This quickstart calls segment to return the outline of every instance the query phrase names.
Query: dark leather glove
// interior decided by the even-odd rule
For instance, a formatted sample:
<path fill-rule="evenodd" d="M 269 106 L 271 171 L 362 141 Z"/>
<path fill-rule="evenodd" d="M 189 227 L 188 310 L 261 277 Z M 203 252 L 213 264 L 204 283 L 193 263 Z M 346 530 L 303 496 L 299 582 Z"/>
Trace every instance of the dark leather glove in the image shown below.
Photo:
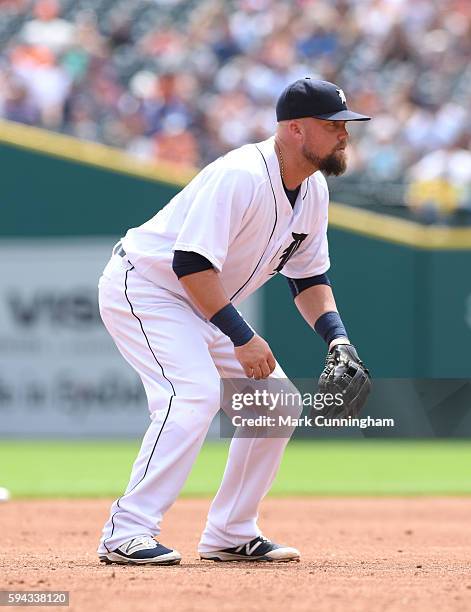
<path fill-rule="evenodd" d="M 350 417 L 357 417 L 366 401 L 371 389 L 371 380 L 369 372 L 359 358 L 354 346 L 350 344 L 337 344 L 327 353 L 325 367 L 319 379 L 318 391 L 323 394 L 342 395 L 343 401 L 341 405 L 326 406 L 317 413 L 327 417 L 341 418 Z"/>

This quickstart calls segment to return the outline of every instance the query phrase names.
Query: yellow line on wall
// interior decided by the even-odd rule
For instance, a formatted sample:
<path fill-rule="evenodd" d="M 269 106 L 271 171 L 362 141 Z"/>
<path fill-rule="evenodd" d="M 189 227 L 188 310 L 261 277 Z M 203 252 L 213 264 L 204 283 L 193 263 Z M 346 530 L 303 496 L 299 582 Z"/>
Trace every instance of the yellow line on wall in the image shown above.
<path fill-rule="evenodd" d="M 43 129 L 7 121 L 0 121 L 0 142 L 16 147 L 30 150 L 36 153 L 45 154 L 79 163 L 90 165 L 154 181 L 167 183 L 176 186 L 185 186 L 195 174 L 195 170 L 181 169 L 171 164 L 148 162 L 132 156 L 121 150 L 104 145 L 80 140 L 66 135 L 53 133 Z"/>
<path fill-rule="evenodd" d="M 30 150 L 36 153 L 48 155 L 125 174 L 179 187 L 185 186 L 197 172 L 193 169 L 182 169 L 173 165 L 159 162 L 155 164 L 138 159 L 118 149 L 100 144 L 79 140 L 75 138 L 18 123 L 0 120 L 0 142 L 12 146 Z M 471 250 L 471 228 L 452 228 L 433 226 L 424 226 L 415 222 L 333 202 L 330 206 L 330 226 L 339 229 L 376 239 L 421 249 Z"/>
<path fill-rule="evenodd" d="M 332 203 L 330 207 L 329 220 L 329 226 L 335 228 L 352 232 L 376 239 L 428 250 L 471 250 L 471 227 L 450 228 L 441 226 L 425 226 L 409 220 L 403 219 L 337 203 Z"/>

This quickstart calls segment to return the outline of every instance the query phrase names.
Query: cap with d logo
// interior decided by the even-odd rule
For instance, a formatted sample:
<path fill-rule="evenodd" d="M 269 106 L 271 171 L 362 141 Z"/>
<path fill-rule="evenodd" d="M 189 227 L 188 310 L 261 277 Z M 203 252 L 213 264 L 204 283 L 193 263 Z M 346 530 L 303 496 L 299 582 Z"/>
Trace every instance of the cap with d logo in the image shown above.
<path fill-rule="evenodd" d="M 363 121 L 370 120 L 369 116 L 350 111 L 347 107 L 345 93 L 336 85 L 326 81 L 313 79 L 308 77 L 298 80 L 288 86 L 281 94 L 276 105 L 276 114 L 278 122 L 291 119 L 310 117 L 333 121 Z"/>

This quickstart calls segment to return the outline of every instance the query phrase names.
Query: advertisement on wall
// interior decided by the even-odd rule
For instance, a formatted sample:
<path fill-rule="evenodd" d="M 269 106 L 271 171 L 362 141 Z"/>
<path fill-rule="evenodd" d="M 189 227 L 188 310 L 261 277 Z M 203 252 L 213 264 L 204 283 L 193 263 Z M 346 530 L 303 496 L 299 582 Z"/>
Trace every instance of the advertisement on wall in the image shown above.
<path fill-rule="evenodd" d="M 141 382 L 118 352 L 101 321 L 97 301 L 97 285 L 99 277 L 110 255 L 114 240 L 108 237 L 101 239 L 14 240 L 0 242 L 1 289 L 0 293 L 0 437 L 88 436 L 107 437 L 140 435 L 145 430 L 148 419 L 145 394 Z"/>

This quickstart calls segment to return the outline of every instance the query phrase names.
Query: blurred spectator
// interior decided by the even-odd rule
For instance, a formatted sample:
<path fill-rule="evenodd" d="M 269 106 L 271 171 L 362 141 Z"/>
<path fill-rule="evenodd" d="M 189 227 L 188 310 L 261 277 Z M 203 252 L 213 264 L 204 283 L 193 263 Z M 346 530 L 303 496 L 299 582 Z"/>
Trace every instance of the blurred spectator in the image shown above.
<path fill-rule="evenodd" d="M 70 89 L 70 81 L 69 77 L 63 68 L 57 64 L 56 56 L 46 47 L 36 46 L 19 46 L 14 48 L 10 56 L 12 70 L 15 75 L 23 84 L 28 93 L 29 102 L 38 107 L 42 125 L 53 128 L 61 126 L 62 122 L 64 104 Z"/>
<path fill-rule="evenodd" d="M 265 139 L 275 128 L 274 104 L 281 90 L 291 81 L 309 74 L 339 83 L 347 94 L 349 106 L 370 114 L 376 119 L 358 130 L 351 124 L 350 168 L 344 180 L 361 181 L 368 205 L 376 189 L 378 203 L 384 201 L 382 185 L 388 183 L 389 204 L 409 204 L 415 211 L 436 210 L 439 217 L 455 209 L 470 208 L 470 166 L 469 137 L 471 126 L 468 109 L 471 102 L 471 1 L 465 0 L 232 0 L 222 3 L 188 0 L 96 0 L 92 3 L 85 0 L 0 0 L 0 33 L 6 42 L 0 55 L 0 114 L 5 118 L 38 125 L 122 148 L 141 158 L 202 165 L 242 143 Z"/>
<path fill-rule="evenodd" d="M 31 99 L 25 85 L 17 78 L 10 74 L 4 74 L 2 80 L 2 99 L 0 103 L 1 112 L 2 116 L 9 120 L 34 125 L 40 122 L 40 111 L 34 100 Z"/>
<path fill-rule="evenodd" d="M 52 52 L 59 53 L 63 51 L 73 43 L 75 32 L 75 28 L 73 24 L 59 17 L 60 11 L 60 7 L 57 0 L 37 0 L 34 5 L 33 13 L 34 19 L 25 22 L 19 34 L 20 39 L 27 44 L 48 47 Z"/>
<path fill-rule="evenodd" d="M 167 161 L 185 167 L 193 167 L 197 165 L 198 159 L 198 147 L 194 135 L 188 131 L 178 127 L 173 130 L 167 129 L 155 138 L 155 153 L 157 158 L 163 161 Z"/>
<path fill-rule="evenodd" d="M 24 12 L 28 9 L 29 0 L 0 0 L 0 12 L 4 15 L 8 13 L 14 15 L 19 13 Z"/>
<path fill-rule="evenodd" d="M 471 138 L 462 138 L 459 142 L 444 149 L 435 150 L 424 157 L 409 170 L 410 186 L 408 192 L 408 203 L 418 216 L 433 220 L 445 217 L 458 209 L 466 209 L 471 212 Z"/>

